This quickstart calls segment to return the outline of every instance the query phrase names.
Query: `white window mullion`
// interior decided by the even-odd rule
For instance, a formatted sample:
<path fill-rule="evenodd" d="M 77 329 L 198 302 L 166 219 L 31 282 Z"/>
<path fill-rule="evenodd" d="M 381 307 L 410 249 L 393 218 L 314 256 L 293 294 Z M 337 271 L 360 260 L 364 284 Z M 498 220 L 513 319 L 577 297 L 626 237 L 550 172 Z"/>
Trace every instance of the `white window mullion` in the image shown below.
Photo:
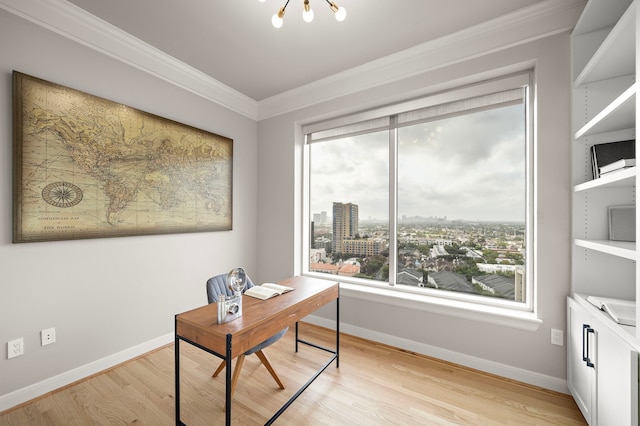
<path fill-rule="evenodd" d="M 389 235 L 389 285 L 395 286 L 397 278 L 397 188 L 398 190 L 397 181 L 397 158 L 398 148 L 397 137 L 398 131 L 396 126 L 397 122 L 397 116 L 392 116 L 390 124 L 392 128 L 389 132 Z"/>

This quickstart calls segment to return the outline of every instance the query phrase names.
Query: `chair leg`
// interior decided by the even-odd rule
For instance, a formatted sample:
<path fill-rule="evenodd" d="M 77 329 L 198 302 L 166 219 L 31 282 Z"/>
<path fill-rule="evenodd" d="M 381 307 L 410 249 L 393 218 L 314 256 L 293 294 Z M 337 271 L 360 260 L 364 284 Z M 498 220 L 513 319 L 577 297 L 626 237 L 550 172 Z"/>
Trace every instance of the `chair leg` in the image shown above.
<path fill-rule="evenodd" d="M 271 375 L 277 383 L 281 389 L 285 389 L 284 385 L 273 368 L 268 360 L 262 350 L 258 350 L 256 354 L 262 363 L 267 369 Z"/>
<path fill-rule="evenodd" d="M 231 395 L 233 396 L 238 380 L 245 357 L 244 353 L 243 355 L 238 356 L 233 373 L 231 387 Z"/>
<path fill-rule="evenodd" d="M 223 360 L 222 361 L 218 367 L 212 375 L 212 377 L 217 377 L 221 371 L 225 368 L 226 364 L 226 362 L 227 361 Z"/>
<path fill-rule="evenodd" d="M 241 354 L 243 355 L 238 356 L 235 367 L 233 372 L 231 386 L 231 396 L 234 393 L 239 377 L 242 366 L 245 358 L 245 354 Z M 226 367 L 226 363 L 224 359 L 213 374 L 212 377 L 217 377 L 221 371 Z"/>

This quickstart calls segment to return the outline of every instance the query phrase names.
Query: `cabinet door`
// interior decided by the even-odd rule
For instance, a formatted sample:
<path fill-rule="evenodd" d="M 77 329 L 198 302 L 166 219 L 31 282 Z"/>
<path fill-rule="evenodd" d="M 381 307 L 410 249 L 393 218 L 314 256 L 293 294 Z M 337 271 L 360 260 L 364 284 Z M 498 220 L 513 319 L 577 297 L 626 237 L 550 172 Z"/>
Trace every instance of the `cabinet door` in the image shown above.
<path fill-rule="evenodd" d="M 596 397 L 597 405 L 596 413 L 598 426 L 615 426 L 638 425 L 638 354 L 624 341 L 605 326 L 595 325 L 597 336 L 597 350 L 596 369 L 597 393 Z"/>
<path fill-rule="evenodd" d="M 593 345 L 595 344 L 594 334 L 587 335 L 587 329 L 583 326 L 590 325 L 591 317 L 574 299 L 568 297 L 567 302 L 567 323 L 568 327 L 567 354 L 567 385 L 583 415 L 589 424 L 594 424 L 595 417 L 593 415 L 593 402 L 595 399 L 595 369 L 588 366 L 584 358 L 586 356 L 592 357 L 595 352 Z M 590 344 L 588 355 L 587 353 L 587 338 Z"/>

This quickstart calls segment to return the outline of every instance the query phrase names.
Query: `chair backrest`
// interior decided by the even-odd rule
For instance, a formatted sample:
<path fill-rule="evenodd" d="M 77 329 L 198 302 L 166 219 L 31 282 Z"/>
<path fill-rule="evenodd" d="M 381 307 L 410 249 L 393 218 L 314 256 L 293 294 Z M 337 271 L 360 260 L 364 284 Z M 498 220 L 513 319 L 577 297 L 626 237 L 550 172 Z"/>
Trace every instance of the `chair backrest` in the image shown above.
<path fill-rule="evenodd" d="M 233 292 L 227 285 L 227 274 L 221 274 L 211 278 L 207 280 L 206 287 L 207 291 L 208 303 L 218 303 L 218 295 L 232 296 Z M 252 281 L 248 275 L 247 277 L 247 284 L 245 290 L 254 286 Z"/>

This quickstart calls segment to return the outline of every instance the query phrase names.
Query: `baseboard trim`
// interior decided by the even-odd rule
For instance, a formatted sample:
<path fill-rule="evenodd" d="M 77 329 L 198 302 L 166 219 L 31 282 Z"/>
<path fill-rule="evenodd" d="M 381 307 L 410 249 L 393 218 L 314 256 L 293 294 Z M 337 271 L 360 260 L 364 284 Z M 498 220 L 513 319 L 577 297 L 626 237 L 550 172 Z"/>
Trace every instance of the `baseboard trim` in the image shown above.
<path fill-rule="evenodd" d="M 500 376 L 532 385 L 562 393 L 570 394 L 565 380 L 502 364 L 422 343 L 394 336 L 345 323 L 340 323 L 341 332 L 403 349 Z M 52 377 L 5 395 L 0 396 L 0 413 L 86 378 L 114 367 L 120 364 L 159 348 L 174 341 L 174 334 L 170 333 L 159 337 L 90 363 Z M 305 322 L 331 329 L 335 329 L 335 321 L 317 316 L 312 315 L 305 317 Z"/>
<path fill-rule="evenodd" d="M 35 399 L 56 390 L 60 389 L 73 383 L 109 369 L 120 364 L 159 348 L 174 341 L 174 333 L 170 333 L 159 337 L 127 349 L 44 380 L 33 384 L 5 395 L 0 396 L 0 413 L 7 410 Z"/>
<path fill-rule="evenodd" d="M 561 393 L 569 394 L 566 380 L 526 370 L 453 351 L 422 343 L 402 338 L 341 322 L 339 331 L 358 337 L 378 342 L 399 348 L 446 361 L 535 386 Z M 312 324 L 331 329 L 335 329 L 335 320 L 323 318 L 315 315 L 306 316 L 304 321 Z"/>

